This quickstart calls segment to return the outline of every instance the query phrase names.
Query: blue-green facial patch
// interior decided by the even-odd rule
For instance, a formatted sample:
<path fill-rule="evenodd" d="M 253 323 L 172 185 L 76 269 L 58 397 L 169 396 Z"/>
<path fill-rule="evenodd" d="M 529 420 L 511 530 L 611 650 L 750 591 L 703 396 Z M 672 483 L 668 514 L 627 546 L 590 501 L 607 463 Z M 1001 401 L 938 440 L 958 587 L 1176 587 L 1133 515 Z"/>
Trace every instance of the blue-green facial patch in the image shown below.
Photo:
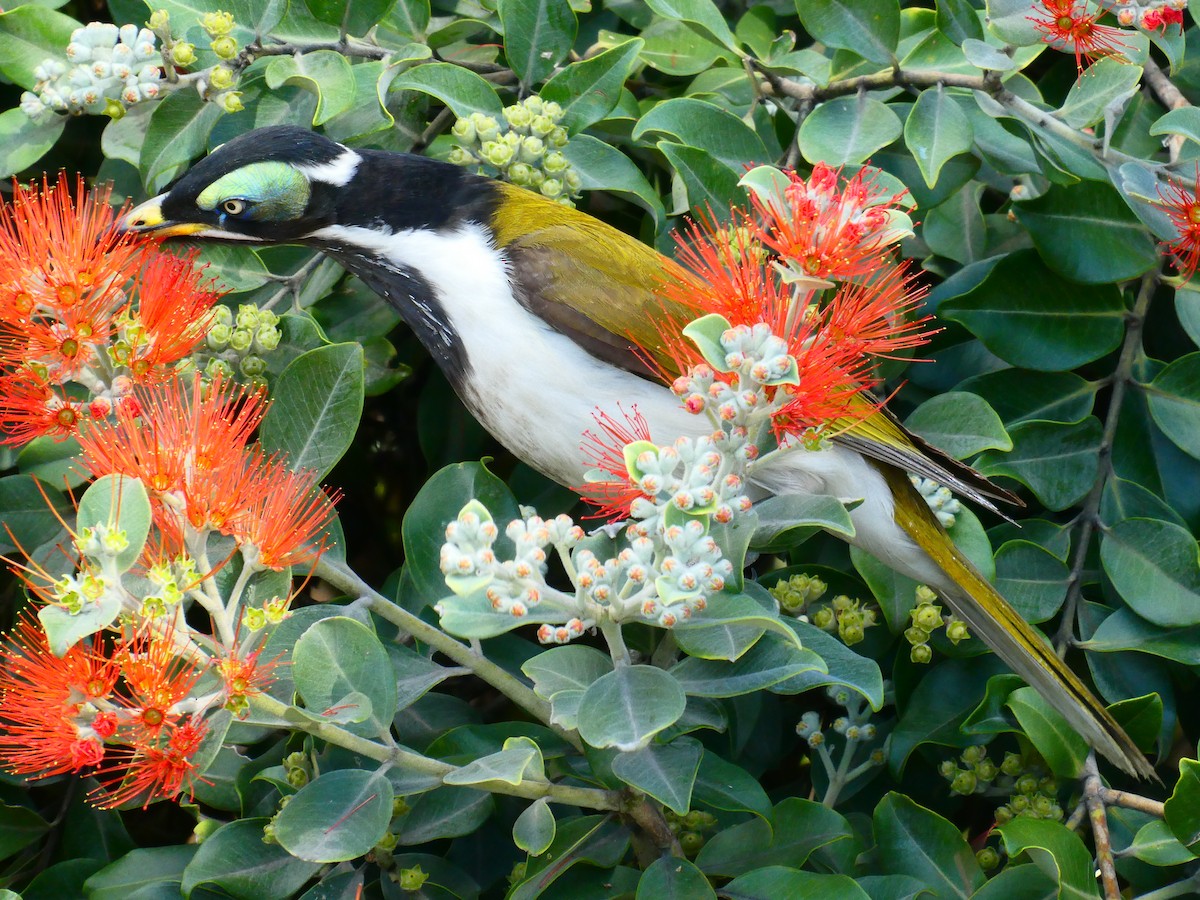
<path fill-rule="evenodd" d="M 197 204 L 201 209 L 223 211 L 223 205 L 231 201 L 244 201 L 245 209 L 236 218 L 255 221 L 285 221 L 298 218 L 304 214 L 311 192 L 308 180 L 296 169 L 284 162 L 266 161 L 247 165 L 223 176 L 204 189 L 197 197 Z"/>

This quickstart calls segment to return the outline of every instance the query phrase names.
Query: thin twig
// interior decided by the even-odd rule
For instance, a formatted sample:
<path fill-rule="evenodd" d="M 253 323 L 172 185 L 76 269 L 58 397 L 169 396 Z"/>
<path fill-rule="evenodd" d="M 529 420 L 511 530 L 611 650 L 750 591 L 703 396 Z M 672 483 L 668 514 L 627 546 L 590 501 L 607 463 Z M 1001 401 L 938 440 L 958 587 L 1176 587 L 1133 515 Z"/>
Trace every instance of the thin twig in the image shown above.
<path fill-rule="evenodd" d="M 1100 797 L 1106 805 L 1118 806 L 1139 811 L 1162 819 L 1165 815 L 1165 808 L 1163 802 L 1135 794 L 1106 787 L 1101 787 L 1100 792 Z"/>
<path fill-rule="evenodd" d="M 1096 857 L 1106 900 L 1121 900 L 1120 888 L 1118 883 L 1112 846 L 1108 827 L 1106 810 L 1101 794 L 1103 788 L 1096 762 L 1094 752 L 1088 754 L 1085 764 L 1084 799 L 1087 806 L 1095 843 Z"/>
<path fill-rule="evenodd" d="M 1127 318 L 1125 337 L 1116 368 L 1111 378 L 1111 394 L 1100 445 L 1097 450 L 1098 468 L 1095 480 L 1084 502 L 1082 510 L 1076 520 L 1079 524 L 1060 626 L 1054 642 L 1059 655 L 1063 656 L 1074 641 L 1075 614 L 1081 597 L 1083 576 L 1092 537 L 1099 524 L 1099 512 L 1105 488 L 1112 473 L 1111 455 L 1126 390 L 1132 378 L 1133 366 L 1141 349 L 1141 333 L 1151 300 L 1158 285 L 1162 265 L 1143 275 L 1133 310 Z"/>
<path fill-rule="evenodd" d="M 1163 70 L 1148 56 L 1143 65 L 1143 71 L 1147 84 L 1163 104 L 1170 110 L 1181 108 L 1192 105 Z M 1177 160 L 1185 139 L 1184 134 L 1172 134 L 1166 143 L 1169 160 L 1173 165 Z"/>

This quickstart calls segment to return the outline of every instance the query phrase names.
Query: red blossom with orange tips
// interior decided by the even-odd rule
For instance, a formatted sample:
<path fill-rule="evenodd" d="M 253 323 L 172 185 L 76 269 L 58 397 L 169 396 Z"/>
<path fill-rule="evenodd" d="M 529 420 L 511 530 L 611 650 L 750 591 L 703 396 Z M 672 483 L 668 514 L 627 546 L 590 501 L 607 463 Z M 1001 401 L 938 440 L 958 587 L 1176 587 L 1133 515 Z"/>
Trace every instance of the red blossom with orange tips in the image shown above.
<path fill-rule="evenodd" d="M 1184 279 L 1190 279 L 1200 263 L 1200 167 L 1198 167 L 1194 185 L 1190 188 L 1171 180 L 1159 188 L 1160 203 L 1177 231 L 1177 238 L 1165 243 L 1165 250 L 1173 259 L 1175 266 Z"/>
<path fill-rule="evenodd" d="M 111 723 L 93 704 L 111 696 L 120 671 L 115 662 L 101 653 L 98 639 L 72 646 L 61 658 L 52 654 L 40 624 L 32 615 L 21 615 L 7 643 L 0 648 L 0 768 L 37 779 L 81 770 L 98 764 L 104 757 L 104 739 L 112 734 Z"/>
<path fill-rule="evenodd" d="M 153 244 L 117 234 L 107 188 L 86 194 L 81 178 L 73 186 L 64 175 L 56 182 L 17 188 L 12 203 L 0 204 L 0 421 L 1 442 L 20 445 L 40 435 L 67 436 L 88 418 L 102 419 L 126 399 L 132 386 L 166 379 L 174 363 L 191 354 L 209 327 L 212 306 L 219 297 L 195 270 L 195 254 L 180 259 L 164 253 Z"/>
<path fill-rule="evenodd" d="M 633 501 L 649 496 L 631 481 L 624 457 L 624 448 L 631 443 L 650 440 L 649 425 L 635 405 L 629 411 L 619 410 L 624 422 L 602 410 L 595 410 L 592 415 L 599 431 L 588 430 L 583 433 L 581 448 L 590 466 L 609 477 L 572 488 L 585 503 L 597 507 L 596 511 L 584 518 L 613 519 L 628 517 Z"/>
<path fill-rule="evenodd" d="M 1035 14 L 1028 17 L 1036 29 L 1043 34 L 1043 41 L 1056 49 L 1074 53 L 1078 71 L 1082 72 L 1085 66 L 1103 57 L 1118 57 L 1130 47 L 1123 40 L 1125 33 L 1118 27 L 1097 24 L 1102 11 L 1090 12 L 1086 0 L 1040 0 L 1035 5 Z"/>
<path fill-rule="evenodd" d="M 207 724 L 202 718 L 192 717 L 162 728 L 155 743 L 145 743 L 119 748 L 110 754 L 112 764 L 97 772 L 102 786 L 89 793 L 89 800 L 98 807 L 110 809 L 141 801 L 143 809 L 156 799 L 170 799 L 186 793 L 191 797 L 196 777 L 195 757 L 207 732 Z"/>

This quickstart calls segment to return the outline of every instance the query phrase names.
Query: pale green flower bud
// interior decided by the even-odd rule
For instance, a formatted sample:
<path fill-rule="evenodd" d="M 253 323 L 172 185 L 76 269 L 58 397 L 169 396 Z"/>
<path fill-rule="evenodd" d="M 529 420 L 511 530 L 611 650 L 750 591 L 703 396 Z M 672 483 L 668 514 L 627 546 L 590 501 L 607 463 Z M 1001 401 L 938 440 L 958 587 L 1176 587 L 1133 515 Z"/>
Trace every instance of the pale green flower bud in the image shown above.
<path fill-rule="evenodd" d="M 190 66 L 196 62 L 195 45 L 187 42 L 179 42 L 171 46 L 169 53 L 170 58 L 174 64 L 184 68 Z"/>
<path fill-rule="evenodd" d="M 476 138 L 476 129 L 471 117 L 462 117 L 457 119 L 451 130 L 453 136 L 464 143 L 472 143 Z"/>
<path fill-rule="evenodd" d="M 562 153 L 558 151 L 550 151 L 546 153 L 542 163 L 542 168 L 548 175 L 557 176 L 568 168 L 570 164 Z"/>
<path fill-rule="evenodd" d="M 213 38 L 229 34 L 234 26 L 234 18 L 232 13 L 218 10 L 214 12 L 206 13 L 200 20 L 201 27 Z"/>
<path fill-rule="evenodd" d="M 249 377 L 255 377 L 263 375 L 266 370 L 266 362 L 261 357 L 254 355 L 246 355 L 240 362 L 239 367 L 242 373 Z"/>
<path fill-rule="evenodd" d="M 149 18 L 148 23 L 148 27 L 156 31 L 165 29 L 169 27 L 169 12 L 165 9 L 158 9 L 153 12 Z"/>
<path fill-rule="evenodd" d="M 508 178 L 510 182 L 519 186 L 527 187 L 531 184 L 532 178 L 532 168 L 524 163 L 518 162 L 512 164 L 508 170 Z"/>
<path fill-rule="evenodd" d="M 521 140 L 519 157 L 520 161 L 532 164 L 538 163 L 545 152 L 545 143 L 540 139 L 532 136 L 528 136 Z"/>
<path fill-rule="evenodd" d="M 529 129 L 534 118 L 528 108 L 522 105 L 507 106 L 503 111 L 503 115 L 511 129 L 524 133 Z"/>
<path fill-rule="evenodd" d="M 234 74 L 231 69 L 223 65 L 218 65 L 211 70 L 209 80 L 212 87 L 218 90 L 225 90 L 231 88 L 234 83 Z"/>
<path fill-rule="evenodd" d="M 243 353 L 250 349 L 253 341 L 253 332 L 247 329 L 241 328 L 233 329 L 230 340 L 230 347 L 239 353 Z"/>
<path fill-rule="evenodd" d="M 242 111 L 245 108 L 241 99 L 242 92 L 238 91 L 229 91 L 222 94 L 220 100 L 222 106 L 226 113 L 234 113 Z"/>
<path fill-rule="evenodd" d="M 529 125 L 529 132 L 533 135 L 543 139 L 554 132 L 556 125 L 553 119 L 545 115 L 540 115 L 533 118 Z"/>
<path fill-rule="evenodd" d="M 499 124 L 495 118 L 478 113 L 473 113 L 471 118 L 476 132 L 476 138 L 482 143 L 495 140 L 500 133 Z"/>
<path fill-rule="evenodd" d="M 475 164 L 478 160 L 474 155 L 461 146 L 456 145 L 451 147 L 447 158 L 450 163 L 459 166 L 466 166 Z"/>
<path fill-rule="evenodd" d="M 223 35 L 214 39 L 210 45 L 213 51 L 220 59 L 227 60 L 233 59 L 238 54 L 238 44 L 233 38 L 227 35 Z"/>
<path fill-rule="evenodd" d="M 482 150 L 483 160 L 498 168 L 502 168 L 508 165 L 513 159 L 513 153 L 512 148 L 499 141 L 489 141 L 483 144 Z"/>

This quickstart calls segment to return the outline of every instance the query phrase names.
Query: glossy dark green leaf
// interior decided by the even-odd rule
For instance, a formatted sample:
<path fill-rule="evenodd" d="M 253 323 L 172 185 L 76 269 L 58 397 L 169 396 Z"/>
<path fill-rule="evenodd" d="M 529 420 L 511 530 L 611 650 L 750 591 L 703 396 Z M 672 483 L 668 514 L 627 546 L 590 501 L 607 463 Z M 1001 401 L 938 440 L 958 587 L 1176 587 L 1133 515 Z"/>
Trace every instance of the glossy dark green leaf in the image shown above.
<path fill-rule="evenodd" d="M 1103 535 L 1101 543 L 1101 558 L 1105 571 L 1122 597 L 1137 614 L 1156 625 L 1171 627 L 1187 627 L 1200 623 L 1200 565 L 1196 539 L 1185 529 L 1173 523 L 1158 520 L 1134 518 L 1118 522 Z"/>
<path fill-rule="evenodd" d="M 705 150 L 669 141 L 659 141 L 656 146 L 665 156 L 682 183 L 686 197 L 686 204 L 675 208 L 672 212 L 683 212 L 691 210 L 700 215 L 708 210 L 718 210 L 721 217 L 725 217 L 725 211 L 739 199 L 741 194 L 737 175 L 732 169 Z"/>
<path fill-rule="evenodd" d="M 1014 206 L 1018 219 L 1029 231 L 1044 263 L 1056 273 L 1077 282 L 1100 284 L 1130 279 L 1143 274 L 1158 263 L 1159 257 L 1155 241 L 1117 192 L 1108 186 L 1094 181 L 1085 181 L 1071 187 L 1054 187 L 1041 197 Z"/>
<path fill-rule="evenodd" d="M 1072 779 L 1079 776 L 1089 750 L 1086 740 L 1075 731 L 1058 712 L 1051 707 L 1033 688 L 1024 687 L 1012 692 L 1008 697 L 1006 705 L 1011 709 L 1022 729 L 1054 773 L 1061 778 Z"/>
<path fill-rule="evenodd" d="M 1165 822 L 1178 841 L 1195 854 L 1200 850 L 1200 762 L 1186 758 L 1179 761 L 1180 777 L 1165 805 Z"/>
<path fill-rule="evenodd" d="M 1091 855 L 1077 834 L 1056 821 L 1018 817 L 996 829 L 1003 839 L 1005 848 L 1010 857 L 1024 851 L 1042 871 L 1059 884 L 1060 895 L 1081 898 L 1100 897 Z"/>
<path fill-rule="evenodd" d="M 262 841 L 263 829 L 268 820 L 260 818 L 247 818 L 226 823 L 208 836 L 184 870 L 181 889 L 185 897 L 204 885 L 211 885 L 243 900 L 269 900 L 290 894 L 298 889 L 321 867 L 317 864 L 296 858 L 278 844 L 267 844 Z"/>
<path fill-rule="evenodd" d="M 154 885 L 165 884 L 171 885 L 178 892 L 186 868 L 196 855 L 199 848 L 195 844 L 134 849 L 88 878 L 84 886 L 88 897 L 97 900 L 123 900 L 144 888 Z"/>
<path fill-rule="evenodd" d="M 874 810 L 873 821 L 882 870 L 888 873 L 912 876 L 919 879 L 939 897 L 966 898 L 983 885 L 985 878 L 972 850 L 956 826 L 901 794 L 891 792 L 886 795 Z"/>
<path fill-rule="evenodd" d="M 1166 435 L 1179 447 L 1194 457 L 1200 457 L 1200 353 L 1192 353 L 1172 361 L 1147 384 L 1142 385 L 1152 417 Z"/>
<path fill-rule="evenodd" d="M 819 656 L 808 650 L 798 649 L 793 642 L 785 641 L 773 635 L 766 635 L 735 662 L 689 658 L 673 666 L 670 672 L 688 695 L 710 697 L 732 697 L 767 688 L 808 671 L 826 672 L 827 668 Z"/>
<path fill-rule="evenodd" d="M 1129 64 L 1127 60 L 1106 58 L 1098 60 L 1079 76 L 1056 115 L 1073 128 L 1081 129 L 1101 122 L 1108 111 L 1124 103 L 1136 90 L 1142 74 L 1142 67 Z"/>
<path fill-rule="evenodd" d="M 987 452 L 977 462 L 977 467 L 985 476 L 1008 475 L 1028 486 L 1048 509 L 1062 510 L 1077 502 L 1087 494 L 1096 476 L 1102 427 L 1096 418 L 1090 416 L 1079 423 L 1068 425 L 1039 421 L 1020 423 L 1009 430 L 1015 448 L 1006 454 Z"/>
<path fill-rule="evenodd" d="M 921 170 L 927 186 L 931 188 L 936 184 L 942 167 L 952 157 L 971 149 L 973 138 L 970 121 L 952 96 L 946 93 L 941 84 L 920 93 L 905 122 L 904 131 L 905 142 Z"/>
<path fill-rule="evenodd" d="M 1098 386 L 1073 372 L 1036 372 L 1015 368 L 1007 368 L 972 377 L 959 385 L 959 389 L 977 394 L 985 399 L 1008 426 L 1021 421 L 1037 419 L 1067 423 L 1079 421 L 1092 412 Z"/>
<path fill-rule="evenodd" d="M 878 100 L 862 95 L 854 97 L 843 97 L 821 103 L 802 123 L 798 138 L 803 156 L 810 163 L 824 162 L 833 166 L 863 163 L 873 154 L 901 136 L 903 129 L 899 118 L 893 110 Z"/>
<path fill-rule="evenodd" d="M 398 840 L 400 844 L 409 845 L 425 844 L 430 841 L 469 834 L 476 830 L 491 814 L 494 801 L 488 792 L 466 787 L 443 787 L 421 794 L 414 802 L 410 801 L 410 810 L 399 822 Z"/>
<path fill-rule="evenodd" d="M 504 31 L 505 55 L 510 66 L 526 88 L 543 80 L 566 55 L 574 42 L 577 27 L 575 14 L 568 0 L 500 0 L 496 6 Z"/>
<path fill-rule="evenodd" d="M 722 12 L 712 0 L 646 0 L 646 5 L 656 14 L 664 18 L 681 20 L 704 32 L 727 49 L 739 55 L 742 51 L 740 43 L 731 31 Z"/>
<path fill-rule="evenodd" d="M 936 7 L 936 20 L 938 29 L 951 40 L 960 44 L 969 39 L 982 42 L 984 34 L 977 11 L 969 0 L 938 0 Z"/>
<path fill-rule="evenodd" d="M 490 83 L 470 70 L 447 63 L 430 63 L 412 68 L 401 74 L 391 84 L 390 91 L 416 91 L 433 96 L 450 108 L 457 117 L 466 117 L 476 112 L 492 116 L 500 116 L 503 104 Z"/>
<path fill-rule="evenodd" d="M 853 839 L 853 829 L 841 814 L 816 802 L 799 798 L 787 798 L 774 808 L 769 826 L 766 821 L 756 818 L 717 833 L 704 846 L 696 858 L 696 864 L 706 875 L 737 876 L 765 866 L 777 865 L 800 866 L 817 850 L 834 842 Z"/>
<path fill-rule="evenodd" d="M 966 265 L 983 258 L 987 245 L 987 226 L 980 208 L 980 199 L 985 186 L 977 183 L 955 193 L 948 199 L 929 211 L 921 227 L 921 236 L 932 251 L 936 254 Z"/>
<path fill-rule="evenodd" d="M 305 5 L 317 20 L 342 28 L 350 35 L 362 35 L 375 26 L 393 4 L 394 0 L 305 0 Z"/>
<path fill-rule="evenodd" d="M 699 99 L 682 97 L 667 100 L 657 104 L 638 121 L 631 136 L 636 140 L 643 140 L 649 135 L 662 134 L 686 146 L 702 150 L 740 175 L 747 164 L 769 162 L 769 154 L 760 136 L 739 117 L 717 105 Z"/>
<path fill-rule="evenodd" d="M 781 897 L 819 897 L 823 900 L 873 900 L 868 893 L 847 875 L 830 874 L 806 871 L 782 865 L 775 865 L 762 868 L 738 877 L 722 887 L 722 895 L 733 900 L 774 900 Z"/>
<path fill-rule="evenodd" d="M 1148 622 L 1129 609 L 1119 609 L 1101 623 L 1089 640 L 1081 644 L 1084 648 L 1098 652 L 1135 651 L 1154 655 L 1179 662 L 1189 666 L 1200 666 L 1200 625 L 1185 627 L 1160 627 Z"/>
<path fill-rule="evenodd" d="M 581 864 L 609 869 L 621 861 L 629 845 L 629 833 L 622 824 L 608 816 L 592 815 L 561 822 L 554 842 L 546 853 L 527 864 L 525 880 L 515 885 L 506 900 L 531 900 L 542 895 L 556 880 L 571 868 Z M 579 896 L 579 891 L 573 889 L 564 896 Z"/>
<path fill-rule="evenodd" d="M 278 57 L 269 64 L 265 73 L 266 84 L 274 90 L 286 84 L 308 90 L 317 97 L 317 105 L 313 115 L 312 125 L 318 126 L 347 111 L 352 107 L 355 97 L 355 82 L 349 61 L 344 55 L 332 50 L 318 50 L 309 53 Z"/>
<path fill-rule="evenodd" d="M 996 553 L 997 578 L 996 587 L 1025 620 L 1035 624 L 1048 620 L 1058 611 L 1065 599 L 1070 575 L 1068 566 L 1038 544 L 1027 541 L 1011 541 L 1004 544 Z"/>
<path fill-rule="evenodd" d="M 708 900 L 716 900 L 716 894 L 702 872 L 690 860 L 671 857 L 662 857 L 649 866 L 643 874 L 638 884 L 636 900 Z"/>
<path fill-rule="evenodd" d="M 974 394 L 958 391 L 952 391 L 932 398 L 917 408 L 905 421 L 905 426 L 940 449 L 959 459 L 967 459 L 987 449 L 1010 450 L 1012 443 L 999 417 L 986 401 Z"/>
<path fill-rule="evenodd" d="M 206 102 L 194 91 L 177 91 L 168 94 L 158 102 L 152 115 L 141 150 L 139 167 L 147 190 L 153 193 L 161 189 L 169 182 L 189 163 L 204 152 L 207 146 L 209 134 L 223 113 L 219 104 Z"/>
<path fill-rule="evenodd" d="M 6 859 L 45 834 L 51 825 L 35 811 L 26 807 L 6 804 L 0 801 L 0 859 Z"/>
<path fill-rule="evenodd" d="M 875 63 L 888 64 L 893 61 L 900 31 L 900 8 L 895 0 L 797 0 L 796 8 L 805 29 L 815 39 L 831 47 L 847 49 Z"/>
<path fill-rule="evenodd" d="M 261 425 L 260 442 L 267 451 L 286 453 L 288 464 L 294 469 L 311 469 L 323 475 L 328 473 L 353 442 L 364 404 L 364 366 L 362 346 L 356 343 L 341 343 L 318 348 L 304 353 L 291 362 L 276 381 L 272 394 L 272 403 Z"/>
<path fill-rule="evenodd" d="M 393 810 L 393 791 L 388 779 L 375 772 L 358 768 L 325 772 L 295 793 L 275 818 L 275 834 L 281 846 L 294 857 L 316 863 L 333 863 L 357 858 L 366 854 L 386 834 Z"/>
<path fill-rule="evenodd" d="M 62 494 L 30 475 L 21 474 L 0 478 L 0 508 L 3 512 L 5 530 L 0 535 L 0 552 L 11 553 L 18 544 L 30 551 L 58 535 L 63 527 L 58 517 L 66 515 L 70 505 Z"/>
<path fill-rule="evenodd" d="M 945 660 L 925 674 L 908 700 L 889 741 L 889 763 L 895 771 L 902 771 L 910 755 L 918 746 L 928 743 L 957 748 L 963 748 L 980 742 L 978 737 L 964 731 L 962 725 L 979 704 L 989 679 L 1003 666 L 992 656 L 978 658 Z"/>
<path fill-rule="evenodd" d="M 860 655 L 838 639 L 808 622 L 789 618 L 788 623 L 798 635 L 804 648 L 817 654 L 825 664 L 828 671 L 811 670 L 775 684 L 769 689 L 773 692 L 784 694 L 799 693 L 821 687 L 836 685 L 846 687 L 861 695 L 876 710 L 882 709 L 884 701 L 883 675 L 875 659 Z"/>
<path fill-rule="evenodd" d="M 653 736 L 679 719 L 683 712 L 686 701 L 684 690 L 673 675 L 652 666 L 634 665 L 621 667 L 600 677 L 585 690 L 578 709 L 578 728 L 580 736 L 591 745 L 598 748 L 613 747 L 627 752 L 645 747 Z"/>
<path fill-rule="evenodd" d="M 1015 366 L 1044 371 L 1066 371 L 1096 359 L 1116 348 L 1124 333 L 1125 307 L 1115 286 L 1087 287 L 1067 281 L 1050 270 L 1029 250 L 1004 256 L 981 285 L 964 295 L 944 302 L 939 309 L 940 315 L 965 326 L 995 354 Z"/>
<path fill-rule="evenodd" d="M 586 59 L 568 65 L 552 76 L 538 93 L 544 100 L 557 102 L 564 109 L 562 124 L 573 134 L 606 117 L 616 106 L 623 86 L 633 69 L 644 46 L 644 40 L 634 38 Z"/>
<path fill-rule="evenodd" d="M 692 793 L 703 750 L 699 741 L 684 737 L 667 744 L 652 743 L 638 750 L 618 754 L 612 761 L 613 774 L 628 785 L 654 798 L 679 815 L 685 815 L 691 806 Z"/>
<path fill-rule="evenodd" d="M 1171 830 L 1166 821 L 1160 820 L 1153 820 L 1139 829 L 1129 849 L 1136 858 L 1155 866 L 1172 866 L 1193 862 L 1196 857 L 1188 848 L 1181 843 Z"/>
<path fill-rule="evenodd" d="M 620 150 L 588 134 L 574 135 L 562 152 L 580 175 L 582 190 L 601 190 L 623 196 L 640 206 L 652 215 L 657 228 L 665 225 L 666 213 L 658 193 L 630 158 Z"/>
<path fill-rule="evenodd" d="M 693 795 L 696 801 L 714 809 L 732 812 L 748 812 L 768 821 L 772 815 L 772 805 L 765 791 L 756 778 L 742 768 L 711 751 L 706 750 L 700 763 L 693 791 Z"/>
<path fill-rule="evenodd" d="M 642 31 L 640 36 L 645 42 L 639 57 L 645 64 L 667 75 L 690 76 L 711 69 L 715 60 L 724 53 L 720 45 L 705 33 L 694 29 L 683 21 L 668 19 L 657 19 Z"/>

